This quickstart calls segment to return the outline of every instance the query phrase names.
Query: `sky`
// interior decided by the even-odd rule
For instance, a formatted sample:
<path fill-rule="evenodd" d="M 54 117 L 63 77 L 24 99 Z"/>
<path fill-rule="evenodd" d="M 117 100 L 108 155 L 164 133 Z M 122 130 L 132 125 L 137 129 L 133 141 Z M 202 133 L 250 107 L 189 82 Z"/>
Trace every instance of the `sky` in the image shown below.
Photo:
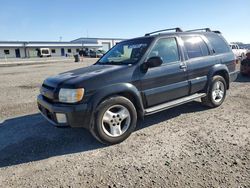
<path fill-rule="evenodd" d="M 225 38 L 230 42 L 237 42 L 250 43 L 250 0 L 176 0 L 172 1 L 162 0 L 44 0 L 40 1 L 32 0 L 0 0 L 0 41 L 70 41 L 82 37 L 132 38 L 144 35 L 145 33 L 161 29 L 176 27 L 180 27 L 184 30 L 198 28 L 209 27 L 214 30 L 220 30 Z"/>

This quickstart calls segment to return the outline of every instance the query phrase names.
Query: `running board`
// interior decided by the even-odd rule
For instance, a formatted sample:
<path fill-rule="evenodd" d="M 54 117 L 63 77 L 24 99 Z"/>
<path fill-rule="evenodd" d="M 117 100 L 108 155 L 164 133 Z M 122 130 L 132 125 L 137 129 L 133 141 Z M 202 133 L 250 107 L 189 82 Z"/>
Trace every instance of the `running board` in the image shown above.
<path fill-rule="evenodd" d="M 148 115 L 156 113 L 167 109 L 187 103 L 199 98 L 207 96 L 206 95 L 206 93 L 198 93 L 185 97 L 171 101 L 166 103 L 151 107 L 152 108 L 145 109 L 145 115 Z"/>

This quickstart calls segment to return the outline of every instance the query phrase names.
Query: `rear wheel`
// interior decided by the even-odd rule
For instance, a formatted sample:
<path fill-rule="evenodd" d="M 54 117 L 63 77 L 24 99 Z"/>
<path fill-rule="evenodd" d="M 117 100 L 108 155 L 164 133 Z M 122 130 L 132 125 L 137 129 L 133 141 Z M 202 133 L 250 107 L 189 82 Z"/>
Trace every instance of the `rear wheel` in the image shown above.
<path fill-rule="evenodd" d="M 96 113 L 96 119 L 95 123 L 94 128 L 91 132 L 97 139 L 103 143 L 108 144 L 116 144 L 121 142 L 127 138 L 134 130 L 136 126 L 137 118 L 137 113 L 135 108 L 132 102 L 126 98 L 121 96 L 115 96 L 110 98 L 109 98 L 102 102 L 98 107 Z"/>
<path fill-rule="evenodd" d="M 206 97 L 201 98 L 203 104 L 210 107 L 217 107 L 221 105 L 223 103 L 226 96 L 226 84 L 225 79 L 221 76 L 217 75 L 213 77 L 212 80 L 211 84 L 209 85 L 209 89 L 208 93 Z"/>

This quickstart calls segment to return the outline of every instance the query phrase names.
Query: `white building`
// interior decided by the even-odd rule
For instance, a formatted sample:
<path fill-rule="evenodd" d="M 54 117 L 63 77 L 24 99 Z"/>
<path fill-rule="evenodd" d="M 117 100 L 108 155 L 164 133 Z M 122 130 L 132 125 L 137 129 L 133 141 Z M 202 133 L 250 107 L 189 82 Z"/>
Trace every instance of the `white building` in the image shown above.
<path fill-rule="evenodd" d="M 18 42 L 8 41 L 0 41 L 0 58 L 22 58 L 37 57 L 37 50 L 41 48 L 49 48 L 51 53 L 52 58 L 53 57 L 66 56 L 70 56 L 74 55 L 78 53 L 80 49 L 95 49 L 93 50 L 101 49 L 105 51 L 107 51 L 115 45 L 124 39 L 99 38 L 98 38 L 81 38 L 68 42 L 44 42 L 34 41 L 30 42 L 22 41 Z"/>
<path fill-rule="evenodd" d="M 107 51 L 118 43 L 126 39 L 116 38 L 81 38 L 71 41 L 72 42 L 87 44 L 95 44 L 103 47 L 100 48 L 105 51 Z"/>

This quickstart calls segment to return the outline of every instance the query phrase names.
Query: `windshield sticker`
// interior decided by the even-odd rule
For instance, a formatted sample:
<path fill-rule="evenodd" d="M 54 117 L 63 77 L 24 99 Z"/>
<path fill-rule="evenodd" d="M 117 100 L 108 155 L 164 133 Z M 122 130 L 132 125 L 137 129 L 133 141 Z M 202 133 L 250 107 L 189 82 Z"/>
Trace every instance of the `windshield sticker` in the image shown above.
<path fill-rule="evenodd" d="M 134 48 L 132 49 L 136 48 L 140 48 L 145 47 L 148 45 L 146 44 L 132 44 L 134 45 L 129 45 L 128 47 L 129 49 Z"/>

